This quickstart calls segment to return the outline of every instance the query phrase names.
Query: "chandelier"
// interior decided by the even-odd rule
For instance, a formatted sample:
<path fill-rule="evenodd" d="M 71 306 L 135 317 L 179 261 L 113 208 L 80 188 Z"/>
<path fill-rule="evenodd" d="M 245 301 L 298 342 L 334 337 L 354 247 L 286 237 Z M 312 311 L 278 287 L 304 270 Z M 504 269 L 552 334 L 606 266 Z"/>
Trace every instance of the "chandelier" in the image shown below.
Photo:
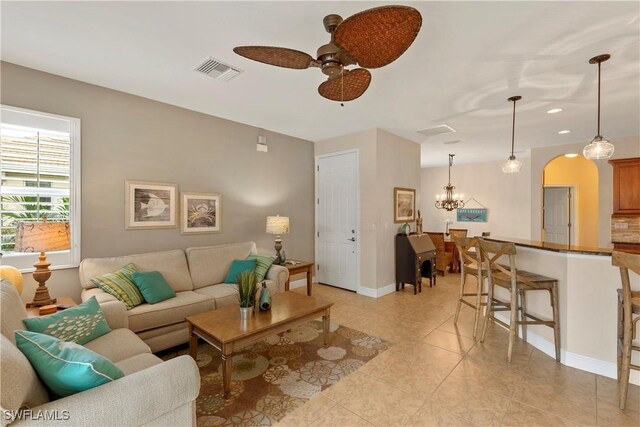
<path fill-rule="evenodd" d="M 455 209 L 464 207 L 464 194 L 459 194 L 454 192 L 455 187 L 451 185 L 451 169 L 453 162 L 454 154 L 449 154 L 449 180 L 447 185 L 443 188 L 445 192 L 436 196 L 436 200 L 435 207 L 438 209 L 444 209 L 447 211 L 451 211 Z"/>
<path fill-rule="evenodd" d="M 601 63 L 608 60 L 611 56 L 608 54 L 602 54 L 590 59 L 589 64 L 598 64 L 598 98 L 597 121 L 597 134 L 593 140 L 588 145 L 584 147 L 583 154 L 586 159 L 595 160 L 609 158 L 613 155 L 614 147 L 612 143 L 611 143 L 601 135 L 600 126 L 600 111 L 601 79 Z"/>

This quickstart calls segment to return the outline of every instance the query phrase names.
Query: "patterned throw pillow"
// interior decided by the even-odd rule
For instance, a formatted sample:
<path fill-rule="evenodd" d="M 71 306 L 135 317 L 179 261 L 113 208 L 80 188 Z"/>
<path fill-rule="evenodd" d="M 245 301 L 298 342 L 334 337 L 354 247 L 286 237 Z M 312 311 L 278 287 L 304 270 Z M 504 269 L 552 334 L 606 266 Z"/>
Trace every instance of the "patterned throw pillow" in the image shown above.
<path fill-rule="evenodd" d="M 102 276 L 90 279 L 91 283 L 125 303 L 128 310 L 144 302 L 144 298 L 132 279 L 132 274 L 138 270 L 132 262 L 116 272 L 106 274 Z"/>
<path fill-rule="evenodd" d="M 256 259 L 255 275 L 256 273 L 256 280 L 259 284 L 259 282 L 263 281 L 269 269 L 275 261 L 275 257 L 271 256 L 259 255 L 249 255 L 247 259 Z"/>
<path fill-rule="evenodd" d="M 29 331 L 41 333 L 53 336 L 63 341 L 72 342 L 82 345 L 95 339 L 111 331 L 107 323 L 95 297 L 92 298 L 77 306 L 49 315 L 36 318 L 31 318 L 23 319 L 23 322 Z"/>
<path fill-rule="evenodd" d="M 15 331 L 15 337 L 16 345 L 27 358 L 43 382 L 55 398 L 61 398 L 96 387 L 100 385 L 123 377 L 124 373 L 108 359 L 76 343 L 64 342 L 51 336 L 28 331 Z"/>

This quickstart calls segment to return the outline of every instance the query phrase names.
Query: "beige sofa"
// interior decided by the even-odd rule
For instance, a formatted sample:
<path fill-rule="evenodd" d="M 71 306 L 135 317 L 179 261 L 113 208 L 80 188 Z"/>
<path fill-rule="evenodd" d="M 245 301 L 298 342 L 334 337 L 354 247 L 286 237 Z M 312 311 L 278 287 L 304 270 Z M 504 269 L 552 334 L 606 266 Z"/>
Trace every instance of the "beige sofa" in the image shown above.
<path fill-rule="evenodd" d="M 181 356 L 164 362 L 151 353 L 151 349 L 138 336 L 128 329 L 128 318 L 123 304 L 114 302 L 102 303 L 101 308 L 112 331 L 85 344 L 86 347 L 110 359 L 125 373 L 124 377 L 101 386 L 54 401 L 50 401 L 47 391 L 27 359 L 15 345 L 14 331 L 25 329 L 22 319 L 27 316 L 24 304 L 14 287 L 5 280 L 0 285 L 0 380 L 1 404 L 0 425 L 23 426 L 108 426 L 195 426 L 195 400 L 199 393 L 200 381 L 198 367 L 190 356 Z M 24 411 L 15 419 L 15 411 L 26 408 L 32 411 Z M 53 415 L 57 420 L 49 419 Z"/>
<path fill-rule="evenodd" d="M 115 271 L 133 262 L 140 271 L 159 271 L 176 293 L 176 297 L 153 305 L 145 303 L 127 311 L 128 317 L 128 327 L 140 337 L 155 352 L 188 342 L 188 332 L 185 317 L 237 303 L 236 286 L 223 283 L 233 259 L 244 259 L 251 254 L 257 254 L 255 242 L 243 242 L 216 246 L 194 247 L 188 249 L 131 255 L 112 258 L 86 258 L 81 262 L 79 271 L 81 284 L 84 288 L 81 295 L 83 301 L 95 296 L 100 304 L 115 302 L 125 306 L 115 298 L 91 284 L 91 278 Z M 274 265 L 268 270 L 266 278 L 267 286 L 272 293 L 283 292 L 289 273 L 285 267 Z"/>

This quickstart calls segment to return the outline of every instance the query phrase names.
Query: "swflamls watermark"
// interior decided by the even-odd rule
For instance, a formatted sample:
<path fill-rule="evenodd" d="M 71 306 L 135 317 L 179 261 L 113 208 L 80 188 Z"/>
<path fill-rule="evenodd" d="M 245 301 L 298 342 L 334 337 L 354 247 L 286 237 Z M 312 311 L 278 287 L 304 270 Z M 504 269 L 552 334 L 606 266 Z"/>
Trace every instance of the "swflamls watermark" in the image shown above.
<path fill-rule="evenodd" d="M 70 420 L 70 414 L 68 410 L 40 410 L 24 409 L 22 410 L 2 410 L 2 417 L 5 421 L 26 420 L 49 421 L 65 421 Z"/>

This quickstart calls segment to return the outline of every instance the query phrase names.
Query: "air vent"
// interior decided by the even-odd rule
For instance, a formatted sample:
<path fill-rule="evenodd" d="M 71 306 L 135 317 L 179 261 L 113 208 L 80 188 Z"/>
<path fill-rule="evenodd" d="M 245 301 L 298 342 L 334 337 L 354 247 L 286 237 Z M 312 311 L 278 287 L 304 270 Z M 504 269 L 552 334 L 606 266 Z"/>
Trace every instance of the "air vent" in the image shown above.
<path fill-rule="evenodd" d="M 446 145 L 461 143 L 460 142 L 462 141 L 460 140 L 452 140 L 450 141 L 446 141 L 442 143 Z"/>
<path fill-rule="evenodd" d="M 426 136 L 433 136 L 450 133 L 456 132 L 457 131 L 448 125 L 444 124 L 442 125 L 436 126 L 428 128 L 418 131 L 418 133 L 419 133 Z"/>
<path fill-rule="evenodd" d="M 209 57 L 202 64 L 195 68 L 195 71 L 199 72 L 211 77 L 225 82 L 230 80 L 235 77 L 243 71 L 238 69 L 213 58 Z"/>

